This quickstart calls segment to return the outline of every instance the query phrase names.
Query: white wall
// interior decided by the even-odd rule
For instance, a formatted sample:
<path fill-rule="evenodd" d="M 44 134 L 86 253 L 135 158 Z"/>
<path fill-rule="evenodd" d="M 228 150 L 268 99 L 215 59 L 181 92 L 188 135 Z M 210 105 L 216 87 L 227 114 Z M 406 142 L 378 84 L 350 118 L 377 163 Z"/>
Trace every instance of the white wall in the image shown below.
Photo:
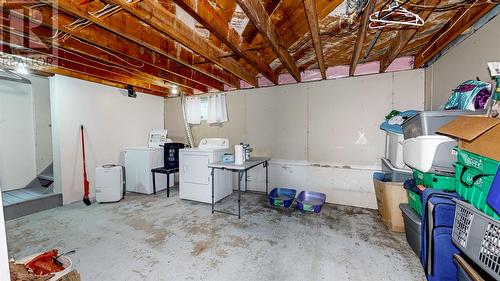
<path fill-rule="evenodd" d="M 487 67 L 487 62 L 494 61 L 500 61 L 500 38 L 499 34 L 500 26 L 500 17 L 497 17 L 492 20 L 464 41 L 452 48 L 450 51 L 440 58 L 426 70 L 426 95 L 429 101 L 427 105 L 427 109 L 437 109 L 447 101 L 453 89 L 457 87 L 461 82 L 478 77 L 482 80 L 489 82 L 492 80 Z"/>
<path fill-rule="evenodd" d="M 0 280 L 10 280 L 10 274 L 8 260 L 9 260 L 8 255 L 8 250 L 5 225 L 4 212 L 3 208 L 0 208 Z M 2 192 L 0 192 L 0 202 L 4 202 L 2 200 Z"/>
<path fill-rule="evenodd" d="M 35 147 L 36 171 L 37 174 L 41 173 L 52 161 L 52 141 L 50 97 L 49 79 L 43 77 L 31 76 L 28 78 L 32 81 L 33 104 L 34 126 Z"/>
<path fill-rule="evenodd" d="M 52 118 L 55 184 L 56 190 L 62 191 L 64 204 L 82 200 L 83 195 L 82 154 L 81 148 L 80 125 L 84 125 L 86 130 L 85 139 L 88 177 L 91 184 L 91 197 L 93 197 L 93 185 L 94 169 L 100 165 L 112 163 L 123 165 L 123 151 L 126 146 L 146 146 L 150 130 L 164 127 L 164 115 L 163 98 L 139 93 L 136 99 L 126 97 L 126 91 L 99 84 L 57 75 L 50 79 Z"/>
<path fill-rule="evenodd" d="M 34 126 L 33 105 L 33 97 L 31 89 L 31 85 L 2 80 L 0 84 L 0 189 L 3 191 L 22 188 L 36 177 L 36 173 Z"/>
<path fill-rule="evenodd" d="M 330 80 L 231 92 L 226 95 L 230 122 L 219 125 L 211 126 L 204 123 L 193 128 L 196 143 L 202 137 L 228 137 L 232 143 L 247 142 L 253 147 L 255 156 L 268 156 L 272 158 L 270 174 L 271 186 L 288 186 L 303 190 L 314 190 L 326 193 L 329 202 L 365 207 L 376 208 L 372 179 L 373 172 L 380 168 L 380 158 L 384 155 L 385 135 L 378 127 L 384 118 L 391 110 L 424 109 L 424 71 L 416 70 L 334 80 Z M 169 131 L 169 137 L 179 141 L 185 141 L 179 97 L 166 100 L 166 127 Z M 255 170 L 250 175 L 250 189 L 263 190 L 263 171 Z"/>

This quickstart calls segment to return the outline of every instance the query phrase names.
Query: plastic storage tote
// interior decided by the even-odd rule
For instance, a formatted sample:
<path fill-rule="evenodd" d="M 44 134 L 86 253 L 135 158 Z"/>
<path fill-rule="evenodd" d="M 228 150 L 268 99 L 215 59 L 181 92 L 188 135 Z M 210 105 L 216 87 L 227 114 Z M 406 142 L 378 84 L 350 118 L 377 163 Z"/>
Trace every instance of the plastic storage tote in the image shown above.
<path fill-rule="evenodd" d="M 388 131 L 386 135 L 386 148 L 385 157 L 392 163 L 394 167 L 399 168 L 405 168 L 405 164 L 403 160 L 403 147 L 402 143 L 404 139 L 403 135 Z"/>
<path fill-rule="evenodd" d="M 408 203 L 412 210 L 414 210 L 417 215 L 421 217 L 423 212 L 422 192 L 416 185 L 416 183 L 414 179 L 405 181 L 404 185 L 403 186 L 407 193 L 408 199 Z"/>
<path fill-rule="evenodd" d="M 453 243 L 468 257 L 477 265 L 483 269 L 487 273 L 496 280 L 500 280 L 500 245 L 499 241 L 500 235 L 500 221 L 491 218 L 480 212 L 473 206 L 461 200 L 455 199 L 456 204 L 456 208 L 453 227 L 452 236 Z"/>
<path fill-rule="evenodd" d="M 319 213 L 326 200 L 326 194 L 316 192 L 308 191 L 301 191 L 297 197 L 296 202 L 297 200 L 297 207 L 299 210 L 308 211 L 316 213 Z"/>
<path fill-rule="evenodd" d="M 421 217 L 407 204 L 402 203 L 400 206 L 404 220 L 405 230 L 406 239 L 412 249 L 419 258 L 421 254 Z"/>
<path fill-rule="evenodd" d="M 289 208 L 293 202 L 294 199 L 296 194 L 296 190 L 295 189 L 283 188 L 275 188 L 269 193 L 268 197 L 269 201 L 272 206 L 280 207 Z"/>
<path fill-rule="evenodd" d="M 454 172 L 453 163 L 455 163 L 457 159 L 455 151 L 453 150 L 457 144 L 457 141 L 445 136 L 433 135 L 435 136 L 422 136 L 405 140 L 403 143 L 403 155 L 405 164 L 412 168 L 416 169 L 425 173 L 432 172 Z"/>
<path fill-rule="evenodd" d="M 402 125 L 404 137 L 406 139 L 414 138 L 420 136 L 431 135 L 435 135 L 437 130 L 444 125 L 457 117 L 461 115 L 480 115 L 485 114 L 485 110 L 472 111 L 464 110 L 448 110 L 446 111 L 424 111 L 406 120 Z"/>
<path fill-rule="evenodd" d="M 381 161 L 382 165 L 382 170 L 385 176 L 385 181 L 396 182 L 403 182 L 407 180 L 412 178 L 412 171 L 408 169 L 402 169 L 394 167 L 391 162 L 387 159 L 382 157 Z"/>
<path fill-rule="evenodd" d="M 457 152 L 457 162 L 464 166 L 477 169 L 480 173 L 490 175 L 495 175 L 499 167 L 500 162 L 494 160 L 489 158 L 472 153 L 457 147 L 455 149 Z"/>
<path fill-rule="evenodd" d="M 500 213 L 500 168 L 499 168 L 494 179 L 494 180 L 487 197 L 487 202 L 491 208 L 492 208 L 498 213 Z"/>
<path fill-rule="evenodd" d="M 427 188 L 432 188 L 441 190 L 454 191 L 456 190 L 456 184 L 455 173 L 446 175 L 440 175 L 432 173 L 424 173 L 415 169 L 413 171 L 413 176 L 417 185 L 421 185 Z"/>
<path fill-rule="evenodd" d="M 386 144 L 385 157 L 397 168 L 405 168 L 405 165 L 403 161 L 402 141 L 404 140 L 402 127 L 399 123 L 412 117 L 418 113 L 418 111 L 412 110 L 401 112 L 394 117 L 389 120 L 382 123 L 380 129 L 386 131 Z"/>
<path fill-rule="evenodd" d="M 485 202 L 488 195 L 494 179 L 494 175 L 485 175 L 475 169 L 466 167 L 458 163 L 455 164 L 456 172 L 457 193 L 461 196 L 468 202 L 486 214 L 496 219 L 500 219 L 499 214 Z"/>

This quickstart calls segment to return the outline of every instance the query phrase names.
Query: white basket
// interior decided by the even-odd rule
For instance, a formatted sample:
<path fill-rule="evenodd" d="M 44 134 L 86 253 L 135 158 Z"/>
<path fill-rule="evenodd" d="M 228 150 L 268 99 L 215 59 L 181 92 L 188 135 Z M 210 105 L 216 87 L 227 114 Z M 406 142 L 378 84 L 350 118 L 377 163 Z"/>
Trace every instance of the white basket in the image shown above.
<path fill-rule="evenodd" d="M 445 136 L 431 135 L 429 136 L 421 136 L 414 138 L 408 139 L 403 142 L 403 151 L 404 163 L 410 167 L 425 173 L 431 172 L 433 166 L 446 167 L 451 169 L 454 162 L 456 162 L 456 153 L 454 153 L 453 148 L 457 145 L 457 141 Z M 441 150 L 445 147 L 445 151 Z"/>
<path fill-rule="evenodd" d="M 385 157 L 392 163 L 394 167 L 399 168 L 405 168 L 406 166 L 403 159 L 403 145 L 402 145 L 404 138 L 403 134 L 398 134 L 393 132 L 387 131 L 386 138 L 386 148 Z"/>
<path fill-rule="evenodd" d="M 73 264 L 71 260 L 66 256 L 62 256 L 57 259 L 63 264 L 61 265 L 65 268 L 62 271 L 54 273 L 54 276 L 48 281 L 55 281 L 68 274 L 72 271 L 73 271 Z M 22 264 L 24 265 L 39 255 L 43 254 L 41 253 L 38 253 L 31 255 L 21 259 L 15 261 L 16 264 Z"/>

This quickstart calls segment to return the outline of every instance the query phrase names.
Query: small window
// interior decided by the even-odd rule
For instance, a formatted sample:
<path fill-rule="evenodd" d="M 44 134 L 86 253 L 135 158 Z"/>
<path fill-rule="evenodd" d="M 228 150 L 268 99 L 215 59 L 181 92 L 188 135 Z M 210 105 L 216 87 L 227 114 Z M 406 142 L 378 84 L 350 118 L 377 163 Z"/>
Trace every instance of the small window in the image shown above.
<path fill-rule="evenodd" d="M 208 98 L 201 98 L 200 101 L 201 108 L 200 111 L 201 116 L 201 120 L 205 120 L 205 122 L 208 118 Z"/>

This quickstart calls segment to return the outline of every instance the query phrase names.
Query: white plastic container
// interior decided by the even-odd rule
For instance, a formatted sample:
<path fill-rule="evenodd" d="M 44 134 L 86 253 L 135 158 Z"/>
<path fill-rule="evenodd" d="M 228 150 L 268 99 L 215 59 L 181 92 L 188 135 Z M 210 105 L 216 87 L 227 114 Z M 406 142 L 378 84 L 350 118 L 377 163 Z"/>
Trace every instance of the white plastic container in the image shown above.
<path fill-rule="evenodd" d="M 121 200 L 125 191 L 124 186 L 124 182 L 123 167 L 116 165 L 104 165 L 95 169 L 95 181 L 96 201 L 101 203 L 108 202 L 117 202 Z"/>
<path fill-rule="evenodd" d="M 453 163 L 456 162 L 456 154 L 453 149 L 457 145 L 457 141 L 446 136 L 434 135 L 430 135 L 428 136 L 421 136 L 405 140 L 403 143 L 403 155 L 405 164 L 424 173 L 451 170 L 453 169 Z"/>
<path fill-rule="evenodd" d="M 386 146 L 385 157 L 391 162 L 394 167 L 402 169 L 406 167 L 403 157 L 403 144 L 404 138 L 403 134 L 399 134 L 391 131 L 386 131 Z"/>

